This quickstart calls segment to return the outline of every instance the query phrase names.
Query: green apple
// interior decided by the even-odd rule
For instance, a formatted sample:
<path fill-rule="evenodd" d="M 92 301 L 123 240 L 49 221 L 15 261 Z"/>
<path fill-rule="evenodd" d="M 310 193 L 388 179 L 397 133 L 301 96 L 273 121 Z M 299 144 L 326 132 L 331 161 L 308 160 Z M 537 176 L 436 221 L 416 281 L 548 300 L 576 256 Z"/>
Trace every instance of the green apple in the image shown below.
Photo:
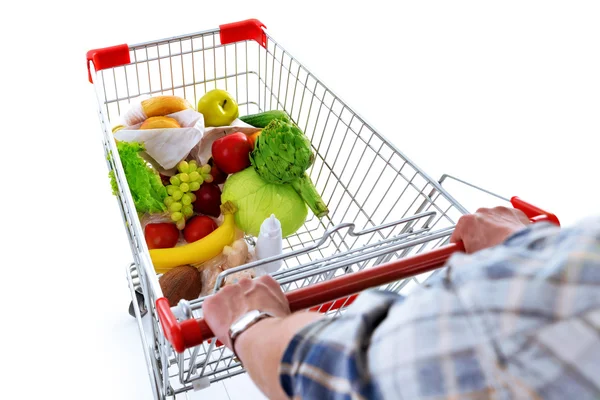
<path fill-rule="evenodd" d="M 227 91 L 220 89 L 215 89 L 203 94 L 205 95 L 198 100 L 197 111 L 203 114 L 205 126 L 209 127 L 224 126 L 229 126 L 239 115 L 238 106 L 236 102 Z"/>

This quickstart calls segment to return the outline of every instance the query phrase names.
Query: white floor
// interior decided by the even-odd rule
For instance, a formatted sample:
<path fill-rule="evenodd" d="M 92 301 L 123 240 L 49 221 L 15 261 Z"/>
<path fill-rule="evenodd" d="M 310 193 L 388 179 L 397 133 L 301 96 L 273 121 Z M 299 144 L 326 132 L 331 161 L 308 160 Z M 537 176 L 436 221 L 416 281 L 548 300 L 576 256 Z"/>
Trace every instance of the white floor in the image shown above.
<path fill-rule="evenodd" d="M 177 397 L 176 399 L 227 399 L 233 400 L 252 399 L 267 399 L 256 387 L 246 373 L 242 375 L 225 380 L 227 381 L 218 382 L 203 390 L 195 392 L 188 392 Z"/>

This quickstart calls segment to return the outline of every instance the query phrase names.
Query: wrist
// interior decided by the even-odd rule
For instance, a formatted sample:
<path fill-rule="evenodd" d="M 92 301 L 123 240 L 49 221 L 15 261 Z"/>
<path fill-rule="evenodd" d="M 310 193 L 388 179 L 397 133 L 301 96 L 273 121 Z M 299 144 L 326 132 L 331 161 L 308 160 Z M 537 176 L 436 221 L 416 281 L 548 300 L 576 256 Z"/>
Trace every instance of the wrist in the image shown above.
<path fill-rule="evenodd" d="M 295 335 L 309 324 L 323 318 L 322 314 L 311 312 L 301 312 L 281 317 L 272 317 L 260 321 L 239 335 L 234 345 L 241 362 L 254 382 L 269 399 L 283 399 L 287 398 L 279 382 L 279 367 L 284 353 Z"/>
<path fill-rule="evenodd" d="M 533 224 L 526 225 L 524 224 L 521 226 L 516 226 L 508 231 L 503 241 L 504 244 L 506 244 L 512 240 L 514 238 L 522 235 L 530 230 L 531 230 Z"/>
<path fill-rule="evenodd" d="M 283 318 L 279 317 L 268 317 L 257 322 L 240 334 L 232 345 L 234 353 L 238 355 L 239 359 L 243 362 L 251 352 L 252 348 L 262 341 L 261 339 L 263 339 L 271 333 L 278 331 L 278 326 Z"/>
<path fill-rule="evenodd" d="M 294 336 L 302 329 L 308 325 L 319 320 L 326 318 L 324 315 L 317 312 L 298 312 L 282 317 L 277 317 L 267 318 L 260 321 L 240 335 L 235 343 L 235 350 L 241 359 L 243 359 L 254 350 L 258 351 L 259 356 L 265 351 L 265 346 L 274 351 L 283 352 Z"/>

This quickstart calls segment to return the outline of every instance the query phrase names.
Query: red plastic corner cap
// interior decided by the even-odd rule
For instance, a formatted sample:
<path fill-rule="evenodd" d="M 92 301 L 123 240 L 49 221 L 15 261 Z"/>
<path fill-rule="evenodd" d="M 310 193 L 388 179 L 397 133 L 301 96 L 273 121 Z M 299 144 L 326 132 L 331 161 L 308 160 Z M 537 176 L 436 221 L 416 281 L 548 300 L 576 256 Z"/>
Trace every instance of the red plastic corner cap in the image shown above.
<path fill-rule="evenodd" d="M 267 27 L 263 23 L 256 19 L 250 19 L 242 21 L 220 25 L 220 40 L 223 45 L 242 41 L 251 40 L 255 41 L 265 48 L 266 48 L 266 34 L 263 29 Z"/>
<path fill-rule="evenodd" d="M 212 333 L 205 321 L 201 324 L 194 318 L 178 322 L 171 309 L 168 299 L 161 297 L 156 302 L 156 308 L 158 315 L 165 337 L 171 344 L 173 348 L 177 353 L 181 353 L 186 349 L 194 347 L 202 343 L 205 337 L 211 337 Z"/>
<path fill-rule="evenodd" d="M 181 328 L 172 312 L 168 300 L 163 297 L 156 300 L 156 310 L 166 338 L 171 344 L 176 352 L 181 354 L 185 349 L 185 344 L 183 334 Z"/>
<path fill-rule="evenodd" d="M 558 218 L 555 214 L 548 212 L 525 201 L 516 196 L 513 196 L 510 201 L 514 208 L 521 210 L 533 222 L 540 222 L 544 221 L 552 223 L 560 227 L 560 222 Z"/>
<path fill-rule="evenodd" d="M 91 50 L 87 52 L 87 58 L 88 78 L 90 83 L 93 83 L 90 68 L 90 62 L 93 62 L 95 71 L 97 71 L 118 66 L 125 65 L 130 63 L 130 59 L 129 46 L 126 44 L 122 44 L 114 46 L 98 49 Z"/>

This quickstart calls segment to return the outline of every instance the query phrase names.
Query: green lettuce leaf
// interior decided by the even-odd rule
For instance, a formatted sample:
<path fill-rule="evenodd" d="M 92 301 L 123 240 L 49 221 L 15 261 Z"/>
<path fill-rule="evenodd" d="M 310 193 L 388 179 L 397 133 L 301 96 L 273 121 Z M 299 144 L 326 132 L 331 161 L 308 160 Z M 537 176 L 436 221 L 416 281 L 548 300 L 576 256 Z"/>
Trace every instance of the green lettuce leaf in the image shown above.
<path fill-rule="evenodd" d="M 166 189 L 162 183 L 160 177 L 157 172 L 148 166 L 146 161 L 138 154 L 145 149 L 142 144 L 135 142 L 118 142 L 117 147 L 119 155 L 125 174 L 126 180 L 133 198 L 136 209 L 139 213 L 158 213 L 166 211 L 164 200 L 167 195 Z M 110 171 L 109 175 L 111 182 L 111 187 L 114 195 L 118 195 L 118 189 L 114 172 Z"/>

